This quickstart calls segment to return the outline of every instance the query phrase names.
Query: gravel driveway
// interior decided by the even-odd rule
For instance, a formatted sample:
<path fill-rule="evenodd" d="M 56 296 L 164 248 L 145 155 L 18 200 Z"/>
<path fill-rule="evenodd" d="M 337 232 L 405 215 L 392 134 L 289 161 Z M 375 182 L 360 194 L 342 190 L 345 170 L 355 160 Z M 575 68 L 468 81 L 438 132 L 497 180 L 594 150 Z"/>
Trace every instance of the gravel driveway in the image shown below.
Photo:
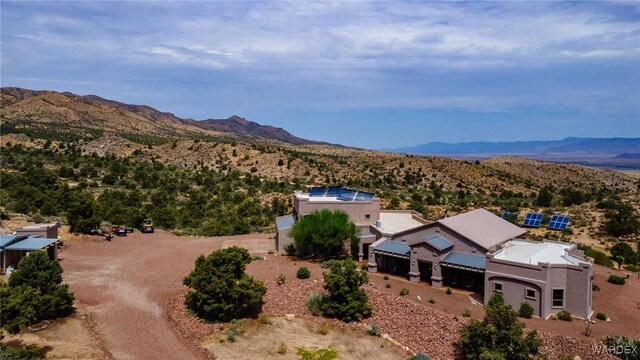
<path fill-rule="evenodd" d="M 95 330 L 107 350 L 117 359 L 207 359 L 206 352 L 186 340 L 176 332 L 165 319 L 163 308 L 167 300 L 184 291 L 182 280 L 193 268 L 195 258 L 200 254 L 207 254 L 217 249 L 238 244 L 256 253 L 265 253 L 273 247 L 274 239 L 268 239 L 268 234 L 257 234 L 229 237 L 207 238 L 180 237 L 161 231 L 150 234 L 133 233 L 125 237 L 114 237 L 112 241 L 70 241 L 60 255 L 65 277 L 76 297 L 78 305 L 95 314 L 97 324 Z"/>

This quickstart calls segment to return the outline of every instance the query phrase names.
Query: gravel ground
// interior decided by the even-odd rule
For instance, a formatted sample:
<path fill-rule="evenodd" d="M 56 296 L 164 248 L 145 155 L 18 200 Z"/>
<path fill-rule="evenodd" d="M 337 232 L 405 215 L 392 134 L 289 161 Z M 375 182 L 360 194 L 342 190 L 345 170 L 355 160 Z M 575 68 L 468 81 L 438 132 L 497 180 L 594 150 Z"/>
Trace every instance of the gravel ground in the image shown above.
<path fill-rule="evenodd" d="M 101 339 L 106 349 L 115 359 L 207 359 L 207 353 L 180 335 L 165 317 L 166 302 L 185 291 L 182 280 L 193 268 L 195 259 L 200 254 L 207 254 L 223 246 L 230 246 L 236 241 L 255 252 L 261 252 L 273 247 L 273 241 L 263 234 L 216 238 L 180 237 L 161 231 L 152 234 L 133 233 L 126 237 L 114 237 L 110 243 L 99 239 L 66 242 L 66 248 L 60 254 L 60 262 L 64 269 L 64 275 L 77 299 L 77 305 L 85 308 L 96 316 L 95 332 Z"/>

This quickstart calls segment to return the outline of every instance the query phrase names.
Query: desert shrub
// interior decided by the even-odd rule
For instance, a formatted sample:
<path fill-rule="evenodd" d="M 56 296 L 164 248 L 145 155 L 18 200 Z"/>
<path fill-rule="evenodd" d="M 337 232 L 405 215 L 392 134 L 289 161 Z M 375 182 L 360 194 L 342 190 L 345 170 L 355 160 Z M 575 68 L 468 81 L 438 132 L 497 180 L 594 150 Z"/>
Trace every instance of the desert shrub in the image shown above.
<path fill-rule="evenodd" d="M 326 260 L 321 262 L 320 265 L 321 268 L 327 269 L 331 268 L 332 264 L 333 264 L 337 261 L 340 261 L 338 260 L 333 259 L 329 260 Z"/>
<path fill-rule="evenodd" d="M 447 288 L 446 293 L 447 295 L 451 295 L 452 293 L 452 292 L 451 288 Z"/>
<path fill-rule="evenodd" d="M 226 334 L 227 336 L 227 341 L 231 342 L 235 342 L 237 334 L 237 330 L 236 328 L 232 328 L 228 330 Z"/>
<path fill-rule="evenodd" d="M 276 276 L 276 281 L 278 285 L 283 285 L 286 281 L 286 276 L 283 274 L 281 273 Z"/>
<path fill-rule="evenodd" d="M 210 321 L 227 321 L 240 318 L 256 316 L 260 311 L 266 289 L 263 283 L 252 278 L 245 273 L 246 266 L 252 259 L 246 248 L 234 247 L 222 249 L 215 251 L 206 257 L 202 255 L 196 259 L 194 269 L 182 282 L 192 290 L 185 296 L 185 304 L 187 308 L 201 318 Z"/>
<path fill-rule="evenodd" d="M 430 359 L 427 355 L 422 353 L 418 353 L 410 357 L 409 360 L 430 360 Z"/>
<path fill-rule="evenodd" d="M 44 357 L 42 349 L 35 346 L 8 346 L 0 343 L 0 359 L 15 360 L 35 360 L 44 359 Z"/>
<path fill-rule="evenodd" d="M 278 348 L 277 353 L 282 355 L 286 354 L 287 350 L 287 347 L 285 343 L 283 342 L 281 342 Z"/>
<path fill-rule="evenodd" d="M 325 300 L 325 298 L 324 294 L 320 293 L 314 293 L 307 299 L 306 304 L 307 308 L 313 315 L 318 316 L 322 314 L 322 306 Z"/>
<path fill-rule="evenodd" d="M 615 236 L 623 236 L 632 234 L 640 230 L 640 221 L 638 215 L 633 207 L 627 203 L 616 202 L 613 208 L 606 211 L 605 216 L 607 220 L 605 223 L 605 228 L 608 234 Z"/>
<path fill-rule="evenodd" d="M 260 314 L 258 318 L 259 323 L 264 324 L 271 324 L 272 322 L 268 315 L 264 314 Z"/>
<path fill-rule="evenodd" d="M 600 287 L 595 284 L 593 284 L 592 287 L 592 291 L 600 291 Z"/>
<path fill-rule="evenodd" d="M 610 275 L 608 279 L 608 282 L 616 285 L 623 285 L 626 283 L 626 279 L 623 277 L 614 275 Z"/>
<path fill-rule="evenodd" d="M 321 324 L 317 331 L 318 334 L 323 335 L 327 335 L 329 332 L 329 330 L 326 326 L 322 325 Z"/>
<path fill-rule="evenodd" d="M 528 303 L 527 302 L 523 302 L 520 306 L 518 313 L 519 316 L 527 319 L 531 318 L 534 312 L 534 308 Z"/>
<path fill-rule="evenodd" d="M 465 308 L 462 313 L 462 316 L 465 317 L 471 317 L 471 313 L 469 309 Z"/>
<path fill-rule="evenodd" d="M 298 279 L 306 279 L 310 278 L 311 273 L 309 269 L 305 267 L 300 267 L 297 271 L 296 275 Z"/>
<path fill-rule="evenodd" d="M 379 336 L 381 335 L 381 331 L 379 327 L 376 325 L 373 325 L 365 327 L 365 332 L 370 335 L 373 336 Z"/>
<path fill-rule="evenodd" d="M 582 245 L 578 245 L 579 249 L 583 250 L 586 256 L 590 257 L 594 259 L 594 263 L 600 265 L 607 267 L 613 267 L 613 262 L 609 256 L 603 252 L 594 249 L 588 246 Z"/>
<path fill-rule="evenodd" d="M 388 275 L 384 275 L 383 279 L 384 277 L 384 280 L 389 280 L 389 276 Z"/>
<path fill-rule="evenodd" d="M 607 318 L 605 314 L 601 312 L 598 312 L 595 317 L 600 320 L 601 320 L 605 321 Z"/>
<path fill-rule="evenodd" d="M 640 272 L 640 265 L 629 264 L 625 264 L 624 266 L 623 264 L 623 269 L 624 269 L 628 271 L 635 272 Z"/>
<path fill-rule="evenodd" d="M 290 244 L 288 244 L 284 245 L 284 248 L 285 252 L 288 256 L 292 256 L 296 255 L 296 248 L 294 244 L 292 243 Z"/>
<path fill-rule="evenodd" d="M 368 265 L 366 264 L 362 264 L 361 267 L 361 271 L 368 271 Z"/>
<path fill-rule="evenodd" d="M 482 321 L 473 319 L 461 328 L 459 345 L 465 357 L 472 360 L 487 359 L 494 359 L 527 360 L 538 355 L 542 341 L 535 329 L 524 336 L 524 324 L 518 320 L 518 315 L 511 307 L 505 304 L 501 293 L 494 293 L 485 308 L 485 316 Z"/>
<path fill-rule="evenodd" d="M 402 296 L 407 296 L 409 294 L 409 290 L 405 288 L 402 288 L 400 291 L 399 295 Z"/>
<path fill-rule="evenodd" d="M 338 358 L 338 351 L 330 347 L 328 348 L 319 348 L 307 349 L 303 347 L 297 347 L 296 350 L 296 354 L 299 356 L 300 360 L 332 360 Z"/>
<path fill-rule="evenodd" d="M 388 283 L 384 286 L 387 288 L 391 288 L 391 285 L 392 284 Z"/>
<path fill-rule="evenodd" d="M 556 314 L 556 318 L 559 320 L 566 321 L 572 321 L 573 319 L 568 311 L 564 310 L 562 310 Z"/>
<path fill-rule="evenodd" d="M 621 336 L 607 336 L 603 338 L 603 341 L 607 347 L 612 347 L 623 350 L 620 354 L 617 354 L 617 357 L 624 360 L 640 360 L 640 352 L 636 349 L 640 349 L 640 339 L 634 339 Z M 626 353 L 624 350 L 627 350 Z"/>
<path fill-rule="evenodd" d="M 17 269 L 9 279 L 8 284 L 0 283 L 0 325 L 10 333 L 14 334 L 26 327 L 42 320 L 68 316 L 75 311 L 73 304 L 75 297 L 69 290 L 68 285 L 62 283 L 62 268 L 56 260 L 50 259 L 46 252 L 36 250 L 20 260 Z"/>
<path fill-rule="evenodd" d="M 358 321 L 370 316 L 372 309 L 365 292 L 360 287 L 368 281 L 367 273 L 358 271 L 356 262 L 348 258 L 347 260 L 337 261 L 332 264 L 330 271 L 324 273 L 324 289 L 329 293 L 322 305 L 322 312 L 324 316 L 332 318 L 337 318 L 345 322 Z"/>

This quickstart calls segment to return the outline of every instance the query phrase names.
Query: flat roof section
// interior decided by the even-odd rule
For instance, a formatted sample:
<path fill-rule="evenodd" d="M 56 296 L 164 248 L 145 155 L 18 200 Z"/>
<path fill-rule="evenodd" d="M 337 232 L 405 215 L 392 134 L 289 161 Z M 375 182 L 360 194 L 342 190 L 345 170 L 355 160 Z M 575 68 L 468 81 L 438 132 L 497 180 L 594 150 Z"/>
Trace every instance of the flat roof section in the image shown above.
<path fill-rule="evenodd" d="M 494 253 L 494 258 L 498 260 L 503 260 L 527 264 L 537 265 L 539 263 L 562 264 L 577 265 L 581 263 L 586 263 L 587 261 L 567 252 L 572 249 L 573 245 L 568 243 L 550 242 L 536 242 L 521 240 L 512 240 L 505 244 L 504 247 Z"/>
<path fill-rule="evenodd" d="M 416 220 L 411 212 L 396 212 L 392 211 L 388 212 L 384 211 L 381 211 L 379 220 L 381 225 L 375 227 L 384 233 L 393 234 L 413 228 L 423 225 L 425 224 Z"/>

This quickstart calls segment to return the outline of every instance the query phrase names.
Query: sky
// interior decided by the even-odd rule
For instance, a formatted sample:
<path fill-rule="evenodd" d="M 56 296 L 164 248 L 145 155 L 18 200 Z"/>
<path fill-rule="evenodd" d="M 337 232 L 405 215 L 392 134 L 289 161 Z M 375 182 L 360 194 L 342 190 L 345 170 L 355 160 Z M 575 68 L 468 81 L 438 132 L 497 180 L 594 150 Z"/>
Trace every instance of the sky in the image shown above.
<path fill-rule="evenodd" d="M 256 122 L 283 128 L 300 137 L 366 148 L 390 149 L 432 142 L 547 140 L 571 136 L 594 137 L 640 137 L 640 2 L 404 2 L 388 1 L 366 2 L 288 2 L 120 1 L 100 2 L 24 1 L 0 1 L 0 85 L 91 94 L 132 104 L 145 104 L 187 119 L 226 118 L 235 114 Z"/>

